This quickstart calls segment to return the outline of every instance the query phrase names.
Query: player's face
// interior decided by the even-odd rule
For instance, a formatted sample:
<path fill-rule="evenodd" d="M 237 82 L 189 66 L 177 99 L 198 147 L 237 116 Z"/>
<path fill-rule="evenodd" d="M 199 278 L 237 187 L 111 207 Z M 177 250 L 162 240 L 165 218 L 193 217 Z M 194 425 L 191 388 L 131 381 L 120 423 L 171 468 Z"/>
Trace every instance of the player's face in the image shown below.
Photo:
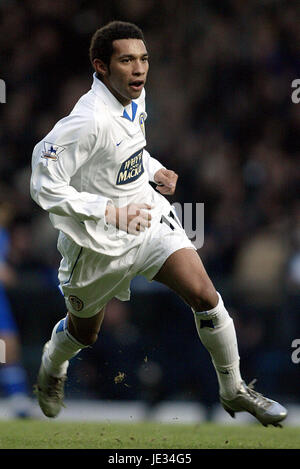
<path fill-rule="evenodd" d="M 122 39 L 113 41 L 113 52 L 109 66 L 104 75 L 102 71 L 103 81 L 112 93 L 121 103 L 124 106 L 130 103 L 132 99 L 137 99 L 140 95 L 145 84 L 149 67 L 147 50 L 143 41 L 139 39 Z"/>

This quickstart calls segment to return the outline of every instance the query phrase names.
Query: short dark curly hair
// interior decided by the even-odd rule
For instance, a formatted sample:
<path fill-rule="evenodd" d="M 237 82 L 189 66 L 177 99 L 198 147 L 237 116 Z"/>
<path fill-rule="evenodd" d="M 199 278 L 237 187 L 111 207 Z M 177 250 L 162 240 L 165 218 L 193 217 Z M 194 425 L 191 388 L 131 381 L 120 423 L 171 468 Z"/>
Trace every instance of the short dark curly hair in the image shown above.
<path fill-rule="evenodd" d="M 139 27 L 132 23 L 120 21 L 112 21 L 95 32 L 92 38 L 89 51 L 89 55 L 91 63 L 93 64 L 93 60 L 97 58 L 101 60 L 109 67 L 111 57 L 113 53 L 113 41 L 120 39 L 140 39 L 146 44 L 142 30 Z"/>

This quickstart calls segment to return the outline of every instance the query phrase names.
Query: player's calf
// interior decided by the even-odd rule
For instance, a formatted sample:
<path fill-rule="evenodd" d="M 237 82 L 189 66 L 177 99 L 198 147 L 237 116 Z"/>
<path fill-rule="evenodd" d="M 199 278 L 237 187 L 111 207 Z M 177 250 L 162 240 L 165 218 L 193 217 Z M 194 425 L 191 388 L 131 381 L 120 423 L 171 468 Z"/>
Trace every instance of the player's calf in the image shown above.
<path fill-rule="evenodd" d="M 64 318 L 56 324 L 52 332 L 51 339 L 44 346 L 40 369 L 39 370 L 35 392 L 38 398 L 40 408 L 47 417 L 56 417 L 60 411 L 63 405 L 64 391 L 64 384 L 67 377 L 67 371 L 70 359 L 77 355 L 85 345 L 78 342 L 69 332 L 67 326 L 67 318 Z"/>
<path fill-rule="evenodd" d="M 37 383 L 34 388 L 34 391 L 37 396 L 40 408 L 46 417 L 52 418 L 56 417 L 59 413 L 63 405 L 64 393 L 64 383 L 66 379 L 66 374 L 59 377 L 52 376 L 48 373 L 43 364 L 43 358 L 38 374 Z M 49 342 L 47 342 L 44 347 L 43 351 L 43 355 L 48 352 Z"/>
<path fill-rule="evenodd" d="M 237 341 L 235 329 L 232 319 L 224 306 L 221 296 L 218 294 L 218 301 L 215 307 L 205 311 L 194 311 L 195 322 L 198 334 L 203 344 L 211 355 L 212 361 L 217 374 L 220 389 L 220 393 L 223 397 L 230 398 L 234 396 L 239 388 L 242 381 L 239 366 L 239 357 Z"/>

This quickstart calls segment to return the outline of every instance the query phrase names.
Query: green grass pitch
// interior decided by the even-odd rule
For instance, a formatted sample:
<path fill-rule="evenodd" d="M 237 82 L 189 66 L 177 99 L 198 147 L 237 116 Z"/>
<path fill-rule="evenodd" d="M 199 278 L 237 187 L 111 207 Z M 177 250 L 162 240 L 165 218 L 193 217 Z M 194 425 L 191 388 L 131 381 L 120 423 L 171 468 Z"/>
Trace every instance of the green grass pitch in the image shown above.
<path fill-rule="evenodd" d="M 257 424 L 241 426 L 229 425 L 220 425 L 211 423 L 199 424 L 168 424 L 148 422 L 140 423 L 109 423 L 71 422 L 28 420 L 11 420 L 7 421 L 0 421 L 0 449 L 134 449 L 285 449 L 300 449 L 300 427 L 289 427 L 279 428 L 269 427 L 265 428 Z"/>

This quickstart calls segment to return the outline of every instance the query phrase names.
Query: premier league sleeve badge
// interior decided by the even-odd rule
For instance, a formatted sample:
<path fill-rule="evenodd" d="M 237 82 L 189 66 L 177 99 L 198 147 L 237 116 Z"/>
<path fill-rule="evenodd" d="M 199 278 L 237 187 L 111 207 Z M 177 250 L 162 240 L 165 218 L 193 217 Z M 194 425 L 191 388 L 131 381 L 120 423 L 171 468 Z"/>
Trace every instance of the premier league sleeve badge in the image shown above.
<path fill-rule="evenodd" d="M 44 142 L 44 148 L 42 152 L 41 157 L 47 160 L 48 161 L 54 161 L 54 162 L 58 161 L 59 156 L 65 149 L 64 147 L 50 143 L 46 142 Z"/>

